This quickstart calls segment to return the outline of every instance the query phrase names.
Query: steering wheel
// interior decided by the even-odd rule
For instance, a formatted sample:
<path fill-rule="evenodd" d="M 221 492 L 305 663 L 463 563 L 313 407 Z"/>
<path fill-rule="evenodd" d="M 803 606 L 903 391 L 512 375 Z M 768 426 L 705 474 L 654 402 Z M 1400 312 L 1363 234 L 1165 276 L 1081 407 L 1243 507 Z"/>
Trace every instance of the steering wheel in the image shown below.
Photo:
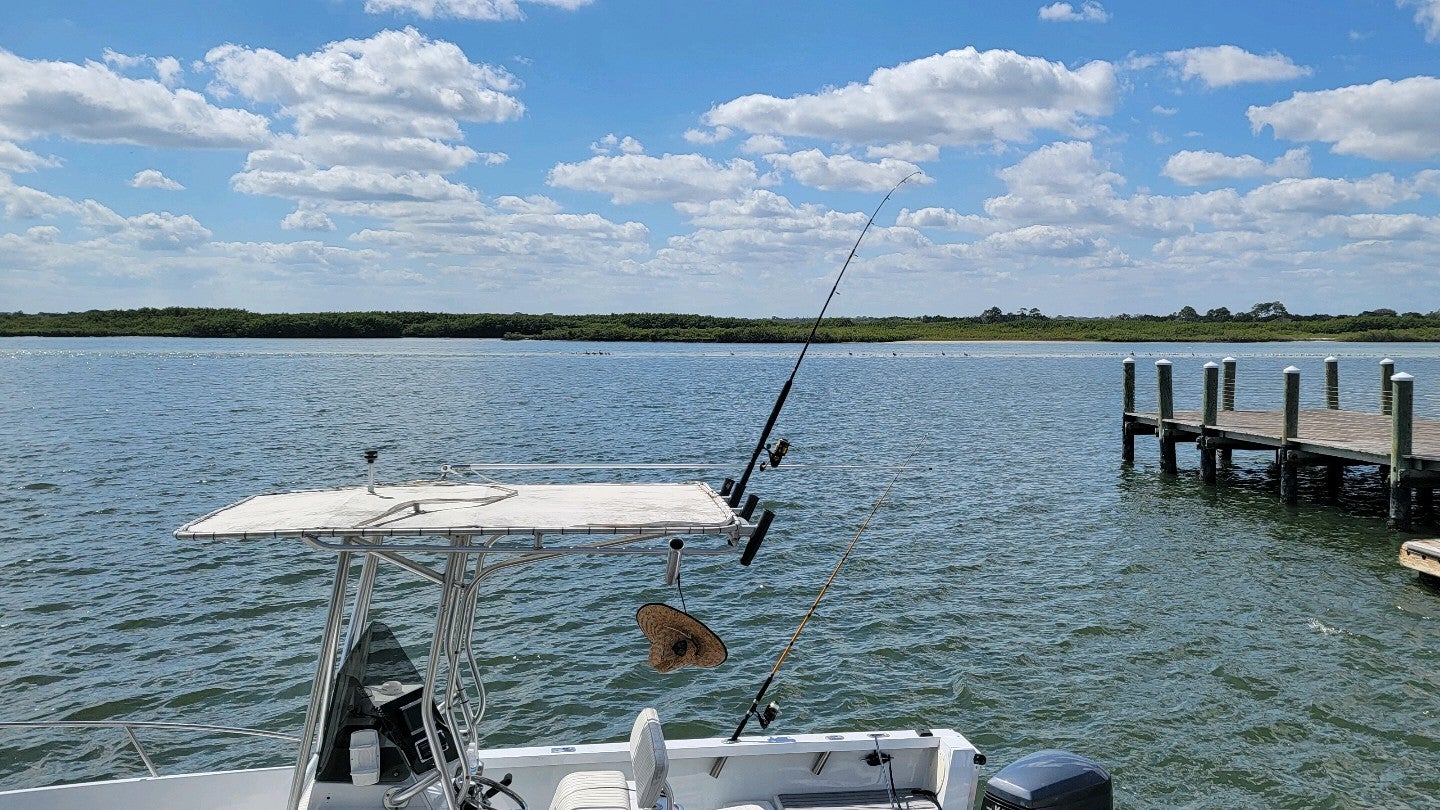
<path fill-rule="evenodd" d="M 472 780 L 476 786 L 475 791 L 470 800 L 476 802 L 474 806 L 483 810 L 491 810 L 495 807 L 490 800 L 498 794 L 506 797 L 513 806 L 514 810 L 528 810 L 527 804 L 521 795 L 510 787 L 510 774 L 506 774 L 504 778 L 498 781 L 485 776 L 473 776 Z"/>

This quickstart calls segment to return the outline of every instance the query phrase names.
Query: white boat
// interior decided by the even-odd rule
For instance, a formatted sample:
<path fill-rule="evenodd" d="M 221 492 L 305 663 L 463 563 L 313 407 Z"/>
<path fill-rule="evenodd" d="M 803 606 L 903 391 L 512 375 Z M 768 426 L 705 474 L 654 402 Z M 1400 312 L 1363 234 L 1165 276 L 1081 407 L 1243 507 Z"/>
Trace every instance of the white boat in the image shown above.
<path fill-rule="evenodd" d="M 376 486 L 371 453 L 371 477 L 368 486 L 255 495 L 185 524 L 174 535 L 187 542 L 300 543 L 335 557 L 335 572 L 305 725 L 295 740 L 295 766 L 159 775 L 132 730 L 147 723 L 113 721 L 132 741 L 150 776 L 0 792 L 0 810 L 200 808 L 267 810 L 425 808 L 451 810 L 797 810 L 961 810 L 975 806 L 984 756 L 961 734 L 951 729 L 884 729 L 777 735 L 763 733 L 773 715 L 755 710 L 730 738 L 667 740 L 655 710 L 639 708 L 630 740 L 494 749 L 480 746 L 486 696 L 472 641 L 485 602 L 500 597 L 484 589 L 495 571 L 571 555 L 592 555 L 598 564 L 617 555 L 654 555 L 672 582 L 684 556 L 729 555 L 748 565 L 765 538 L 773 513 L 753 514 L 755 498 L 738 508 L 706 484 L 506 484 L 439 481 Z M 1109 808 L 1109 775 L 1089 761 L 1063 752 L 1040 752 L 993 777 L 985 808 Z M 434 584 L 434 621 L 426 661 L 417 667 L 382 620 L 387 585 L 415 576 Z M 676 620 L 672 635 L 652 635 L 652 664 L 714 663 L 719 660 L 703 627 L 680 626 L 689 616 Z M 752 716 L 762 734 L 742 734 Z M 284 734 L 196 726 L 219 732 Z"/>

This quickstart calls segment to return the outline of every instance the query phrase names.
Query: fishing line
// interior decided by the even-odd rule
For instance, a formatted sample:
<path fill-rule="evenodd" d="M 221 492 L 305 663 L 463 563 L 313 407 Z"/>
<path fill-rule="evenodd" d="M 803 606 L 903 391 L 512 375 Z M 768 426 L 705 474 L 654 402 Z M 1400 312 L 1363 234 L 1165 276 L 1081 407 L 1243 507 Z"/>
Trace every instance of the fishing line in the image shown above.
<path fill-rule="evenodd" d="M 787 398 L 800 367 L 817 333 L 829 304 L 837 293 L 840 282 L 854 257 L 864 237 L 885 204 L 899 187 L 921 172 L 917 170 L 903 178 L 887 193 L 870 217 L 851 249 L 812 327 L 793 368 L 774 405 L 747 466 L 731 491 L 728 503 L 732 508 L 739 506 L 749 480 L 761 454 L 766 448 L 766 443 Z"/>
<path fill-rule="evenodd" d="M 805 614 L 758 691 L 749 709 L 728 741 L 733 742 L 738 740 L 752 716 L 761 717 L 762 728 L 773 719 L 774 713 L 769 706 L 763 716 L 758 713 L 760 703 L 801 633 L 815 612 L 828 589 L 853 551 L 864 532 L 906 468 L 902 465 L 877 499 L 816 596 L 809 610 Z"/>

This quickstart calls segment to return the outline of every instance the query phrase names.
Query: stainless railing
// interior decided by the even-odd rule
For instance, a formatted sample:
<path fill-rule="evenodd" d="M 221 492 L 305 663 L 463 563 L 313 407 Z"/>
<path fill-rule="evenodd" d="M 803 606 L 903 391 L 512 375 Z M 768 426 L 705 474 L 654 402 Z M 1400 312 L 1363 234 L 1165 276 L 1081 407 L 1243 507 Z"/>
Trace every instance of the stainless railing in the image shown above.
<path fill-rule="evenodd" d="M 135 734 L 134 729 L 156 729 L 172 731 L 193 731 L 268 738 L 297 743 L 300 738 L 293 735 L 261 730 L 199 724 L 125 720 L 100 720 L 96 721 L 0 721 L 0 729 L 9 728 L 117 728 L 122 730 L 137 753 L 151 776 L 160 775 L 147 751 Z"/>

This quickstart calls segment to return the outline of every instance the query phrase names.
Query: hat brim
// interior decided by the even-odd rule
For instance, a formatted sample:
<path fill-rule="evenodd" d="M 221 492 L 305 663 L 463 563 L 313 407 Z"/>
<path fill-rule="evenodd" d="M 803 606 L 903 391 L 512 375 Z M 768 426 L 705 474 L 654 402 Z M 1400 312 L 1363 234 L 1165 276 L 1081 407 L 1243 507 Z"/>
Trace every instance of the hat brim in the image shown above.
<path fill-rule="evenodd" d="M 663 673 L 685 666 L 714 667 L 727 660 L 728 652 L 722 640 L 702 622 L 689 614 L 662 603 L 648 603 L 637 610 L 636 619 L 641 631 L 651 643 L 648 660 L 652 667 Z"/>

